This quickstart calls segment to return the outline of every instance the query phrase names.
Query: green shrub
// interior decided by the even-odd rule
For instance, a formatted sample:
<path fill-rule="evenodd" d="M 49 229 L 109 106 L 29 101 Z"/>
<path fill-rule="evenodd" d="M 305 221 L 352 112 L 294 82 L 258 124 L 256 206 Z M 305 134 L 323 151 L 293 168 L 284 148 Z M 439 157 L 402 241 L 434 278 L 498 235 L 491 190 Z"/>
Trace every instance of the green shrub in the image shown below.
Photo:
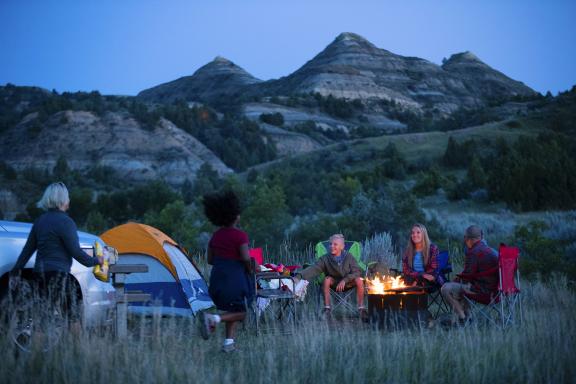
<path fill-rule="evenodd" d="M 515 240 L 521 249 L 520 269 L 524 277 L 533 278 L 540 276 L 547 278 L 558 273 L 565 274 L 572 280 L 576 279 L 576 263 L 568 257 L 566 245 L 563 241 L 552 239 L 545 237 L 543 233 L 548 227 L 544 222 L 536 221 L 538 222 L 532 222 L 525 226 L 519 226 L 515 232 Z"/>
<path fill-rule="evenodd" d="M 284 117 L 281 113 L 278 112 L 274 113 L 263 113 L 259 116 L 259 120 L 262 122 L 272 125 L 280 127 L 284 125 Z"/>

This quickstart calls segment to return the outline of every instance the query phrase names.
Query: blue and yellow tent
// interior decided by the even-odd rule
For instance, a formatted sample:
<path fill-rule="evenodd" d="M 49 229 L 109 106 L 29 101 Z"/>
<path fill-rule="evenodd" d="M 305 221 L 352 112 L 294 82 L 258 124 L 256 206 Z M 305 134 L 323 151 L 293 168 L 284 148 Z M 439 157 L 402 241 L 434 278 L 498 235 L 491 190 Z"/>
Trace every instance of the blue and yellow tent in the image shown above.
<path fill-rule="evenodd" d="M 134 223 L 128 223 L 113 228 L 102 234 L 101 238 L 109 245 L 117 249 L 119 256 L 118 264 L 146 264 L 148 268 L 148 273 L 135 273 L 128 276 L 125 287 L 127 291 L 140 291 L 151 294 L 151 302 L 145 303 L 130 303 L 129 308 L 130 312 L 145 313 L 155 313 L 178 315 L 195 315 L 198 311 L 212 307 L 213 303 L 208 294 L 208 288 L 205 280 L 192 260 L 188 258 L 186 250 L 165 234 L 156 228 L 144 224 Z"/>

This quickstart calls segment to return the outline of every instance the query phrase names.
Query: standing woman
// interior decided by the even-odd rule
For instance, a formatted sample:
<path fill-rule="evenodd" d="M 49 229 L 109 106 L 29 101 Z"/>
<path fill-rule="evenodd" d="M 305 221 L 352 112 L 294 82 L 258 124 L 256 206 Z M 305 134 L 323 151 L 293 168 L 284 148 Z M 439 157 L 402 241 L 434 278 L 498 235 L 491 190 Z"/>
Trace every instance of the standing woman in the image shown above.
<path fill-rule="evenodd" d="M 426 227 L 421 224 L 417 223 L 412 226 L 410 237 L 402 259 L 403 269 L 403 273 L 406 283 L 416 283 L 422 285 L 430 285 L 436 282 L 441 284 L 440 278 L 437 274 L 438 263 L 437 259 L 439 251 L 438 247 L 430 242 Z"/>
<path fill-rule="evenodd" d="M 207 255 L 208 263 L 212 265 L 210 280 L 209 293 L 218 310 L 225 311 L 219 315 L 200 313 L 200 330 L 203 338 L 208 339 L 218 323 L 225 322 L 225 340 L 222 348 L 222 352 L 231 352 L 235 350 L 234 340 L 237 323 L 244 320 L 246 316 L 246 304 L 254 297 L 254 284 L 252 277 L 252 268 L 248 248 L 249 242 L 248 235 L 236 227 L 240 218 L 240 205 L 238 197 L 231 191 L 221 193 L 205 195 L 203 199 L 204 213 L 213 225 L 220 227 L 213 233 L 208 245 Z"/>
<path fill-rule="evenodd" d="M 76 224 L 66 213 L 70 204 L 68 189 L 61 181 L 48 186 L 37 206 L 46 211 L 34 222 L 26 243 L 19 257 L 10 274 L 12 287 L 17 287 L 21 271 L 36 250 L 37 252 L 34 268 L 34 283 L 40 298 L 42 302 L 62 306 L 66 300 L 72 299 L 67 295 L 72 287 L 69 277 L 73 258 L 85 266 L 90 267 L 103 263 L 103 259 L 89 256 L 80 248 Z M 73 326 L 72 330 L 79 333 L 80 327 L 78 312 L 73 310 L 68 313 Z M 71 308 L 61 307 L 64 311 Z"/>

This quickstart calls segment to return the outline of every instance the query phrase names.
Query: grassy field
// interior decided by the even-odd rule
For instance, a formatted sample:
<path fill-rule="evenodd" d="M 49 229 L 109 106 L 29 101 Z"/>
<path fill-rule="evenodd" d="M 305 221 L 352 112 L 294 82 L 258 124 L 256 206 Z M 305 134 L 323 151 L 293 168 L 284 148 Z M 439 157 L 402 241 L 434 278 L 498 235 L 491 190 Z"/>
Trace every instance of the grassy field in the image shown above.
<path fill-rule="evenodd" d="M 453 137 L 458 142 L 473 139 L 481 143 L 495 143 L 498 138 L 503 138 L 509 142 L 514 141 L 523 136 L 535 136 L 543 130 L 536 125 L 523 121 L 523 127 L 511 128 L 506 125 L 506 121 L 501 122 L 489 123 L 483 125 L 445 132 L 438 131 L 382 136 L 374 138 L 357 140 L 358 144 L 353 144 L 356 150 L 369 149 L 384 149 L 390 143 L 394 143 L 398 149 L 405 157 L 410 162 L 427 158 L 430 160 L 442 157 L 446 149 L 449 137 Z"/>
<path fill-rule="evenodd" d="M 559 383 L 572 382 L 576 372 L 572 359 L 576 344 L 576 333 L 573 328 L 573 320 L 576 316 L 576 293 L 573 285 L 564 278 L 557 277 L 550 281 L 522 281 L 523 324 L 504 330 L 477 322 L 466 328 L 443 328 L 437 323 L 430 328 L 393 330 L 383 330 L 353 318 L 337 319 L 329 323 L 318 318 L 318 303 L 312 290 L 299 308 L 301 316 L 296 325 L 288 324 L 257 336 L 252 322 L 248 321 L 240 331 L 237 340 L 239 351 L 229 355 L 220 352 L 224 329 L 207 341 L 200 339 L 194 319 L 148 318 L 132 318 L 129 324 L 130 335 L 126 340 L 116 340 L 110 330 L 84 333 L 79 339 L 67 334 L 55 348 L 47 352 L 35 351 L 28 353 L 19 352 L 5 335 L 0 335 L 0 383 L 206 383 L 268 383 L 272 382 L 291 383 L 453 383 Z M 390 266 L 398 266 L 398 257 L 387 234 L 381 234 L 367 241 L 364 248 L 366 260 L 386 261 Z M 310 261 L 312 249 L 295 253 L 287 243 L 276 253 L 275 262 Z M 456 247 L 453 251 L 456 272 L 461 270 L 461 253 Z M 207 265 L 200 259 L 200 268 L 207 274 Z"/>
<path fill-rule="evenodd" d="M 240 351 L 229 355 L 220 352 L 224 329 L 207 342 L 201 339 L 193 319 L 148 318 L 132 318 L 129 324 L 130 334 L 126 340 L 116 340 L 110 331 L 86 333 L 77 339 L 68 334 L 55 349 L 45 352 L 20 353 L 5 335 L 0 336 L 0 382 L 21 383 L 194 383 L 199 382 L 280 383 L 339 382 L 368 383 L 445 383 L 449 382 L 494 383 L 569 383 L 576 373 L 571 357 L 576 345 L 576 334 L 572 325 L 576 312 L 576 294 L 573 287 L 565 278 L 557 278 L 549 282 L 523 282 L 522 293 L 524 312 L 524 324 L 504 330 L 478 322 L 467 328 L 444 329 L 437 323 L 431 328 L 395 330 L 382 330 L 353 318 L 337 319 L 329 323 L 318 318 L 318 302 L 312 290 L 299 307 L 300 319 L 295 326 L 289 323 L 256 337 L 253 323 L 248 320 L 239 333 L 237 341 Z M 398 267 L 398 257 L 387 234 L 380 234 L 366 242 L 364 250 L 366 260 L 379 260 Z M 296 254 L 288 243 L 278 251 L 274 260 L 289 263 L 310 260 L 311 248 Z M 454 253 L 455 270 L 460 271 L 461 257 L 455 248 Z M 200 259 L 200 268 L 207 274 L 207 265 Z"/>
<path fill-rule="evenodd" d="M 256 337 L 249 326 L 239 334 L 238 342 L 240 351 L 229 355 L 220 352 L 221 335 L 205 342 L 197 334 L 195 324 L 188 321 L 165 319 L 146 320 L 145 324 L 136 321 L 131 324 L 132 335 L 125 341 L 114 340 L 110 334 L 86 334 L 76 340 L 68 336 L 53 350 L 46 352 L 18 353 L 6 337 L 0 337 L 0 383 L 143 383 L 174 382 L 301 383 L 317 382 L 390 383 L 444 383 L 448 382 L 493 383 L 570 383 L 576 373 L 576 367 L 572 362 L 576 338 L 572 324 L 576 313 L 576 296 L 563 279 L 549 284 L 538 282 L 525 284 L 523 294 L 525 321 L 521 326 L 502 331 L 496 328 L 475 326 L 463 329 L 444 330 L 439 327 L 419 330 L 384 331 L 354 322 L 334 322 L 331 326 L 312 318 L 303 319 L 288 335 L 271 333 Z"/>
<path fill-rule="evenodd" d="M 507 125 L 508 121 L 500 121 L 446 132 L 436 131 L 391 135 L 351 140 L 345 143 L 337 143 L 326 146 L 311 152 L 280 159 L 257 165 L 251 168 L 259 171 L 276 166 L 282 166 L 283 162 L 295 159 L 310 159 L 314 161 L 330 152 L 336 152 L 343 156 L 350 155 L 353 160 L 346 162 L 350 169 L 362 169 L 373 166 L 372 161 L 365 156 L 374 151 L 382 151 L 392 142 L 409 163 L 426 162 L 432 162 L 442 157 L 445 152 L 449 138 L 452 137 L 459 143 L 472 139 L 489 147 L 493 145 L 501 138 L 509 143 L 514 142 L 521 137 L 534 137 L 541 133 L 546 131 L 539 123 L 528 119 L 519 119 L 520 126 L 511 127 Z"/>

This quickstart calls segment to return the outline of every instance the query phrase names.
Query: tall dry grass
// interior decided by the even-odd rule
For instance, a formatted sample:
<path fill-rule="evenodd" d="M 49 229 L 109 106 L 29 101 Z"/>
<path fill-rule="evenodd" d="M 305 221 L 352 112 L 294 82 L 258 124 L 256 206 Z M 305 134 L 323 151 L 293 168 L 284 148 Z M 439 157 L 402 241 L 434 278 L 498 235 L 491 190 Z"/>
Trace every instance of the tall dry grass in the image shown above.
<path fill-rule="evenodd" d="M 523 282 L 522 291 L 524 314 L 524 324 L 503 331 L 496 327 L 476 324 L 464 329 L 457 328 L 446 330 L 438 326 L 429 329 L 381 330 L 357 321 L 334 321 L 330 324 L 316 318 L 318 299 L 312 293 L 299 308 L 302 317 L 295 326 L 288 324 L 272 332 L 256 336 L 252 325 L 248 323 L 239 333 L 237 341 L 240 351 L 232 354 L 221 354 L 222 330 L 207 342 L 200 338 L 193 319 L 160 318 L 132 318 L 129 325 L 130 335 L 126 340 L 116 340 L 110 331 L 86 332 L 77 338 L 67 333 L 58 345 L 48 352 L 36 351 L 21 354 L 5 335 L 0 336 L 0 383 L 192 383 L 203 382 L 268 383 L 323 383 L 342 382 L 365 383 L 462 383 L 558 383 L 571 382 L 576 374 L 576 364 L 572 363 L 576 342 L 573 320 L 576 316 L 576 294 L 563 277 L 547 282 Z M 370 239 L 365 248 L 370 250 L 371 260 L 377 260 L 382 255 L 393 263 L 399 260 L 386 236 Z M 275 253 L 281 262 L 290 263 L 314 260 L 310 249 L 296 254 L 287 246 Z M 202 269 L 207 273 L 207 266 L 201 262 Z M 291 331 L 288 336 L 279 331 Z"/>
<path fill-rule="evenodd" d="M 527 284 L 523 291 L 525 316 L 523 325 L 503 331 L 497 328 L 476 326 L 464 329 L 443 330 L 439 327 L 419 330 L 385 331 L 352 322 L 337 323 L 330 327 L 324 322 L 311 319 L 301 320 L 289 336 L 272 333 L 256 337 L 250 328 L 241 331 L 237 341 L 241 350 L 233 354 L 220 353 L 221 336 L 204 342 L 198 335 L 194 323 L 188 320 L 159 318 L 132 321 L 130 338 L 116 341 L 110 333 L 86 333 L 77 340 L 68 334 L 54 350 L 43 352 L 19 353 L 6 337 L 0 337 L 0 381 L 8 383 L 129 383 L 188 382 L 287 383 L 320 382 L 380 382 L 401 383 L 424 382 L 434 383 L 461 382 L 519 383 L 570 382 L 576 374 L 576 367 L 572 362 L 576 337 L 572 324 L 576 313 L 576 296 L 567 286 L 565 280 L 561 279 L 549 284 L 539 282 Z"/>

